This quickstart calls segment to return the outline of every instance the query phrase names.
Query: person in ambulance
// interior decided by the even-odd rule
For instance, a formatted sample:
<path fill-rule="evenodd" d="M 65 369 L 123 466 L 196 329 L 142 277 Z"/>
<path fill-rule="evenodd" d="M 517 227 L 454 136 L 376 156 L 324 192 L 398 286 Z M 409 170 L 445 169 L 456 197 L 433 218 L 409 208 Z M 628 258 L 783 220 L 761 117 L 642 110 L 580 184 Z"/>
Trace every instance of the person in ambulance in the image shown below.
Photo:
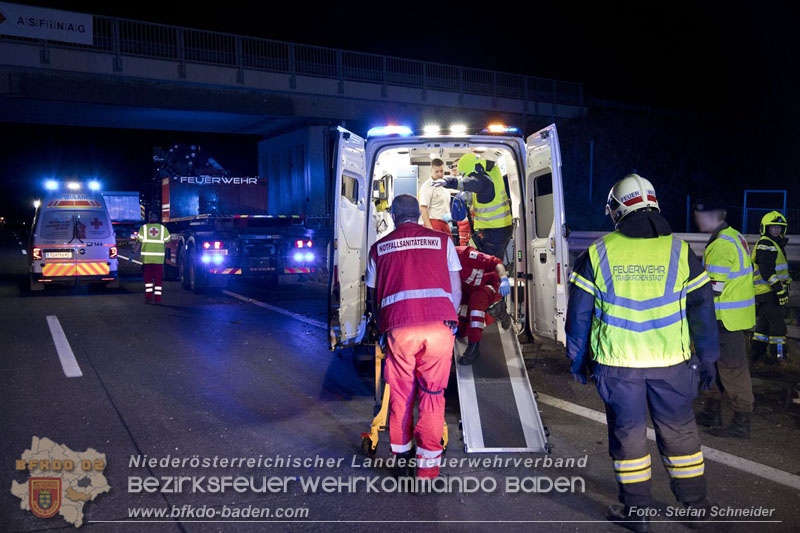
<path fill-rule="evenodd" d="M 451 198 L 448 191 L 435 184 L 444 180 L 444 162 L 438 158 L 434 158 L 431 163 L 431 177 L 420 186 L 418 197 L 420 208 L 422 221 L 425 227 L 451 234 L 450 223 L 452 219 L 450 211 Z"/>
<path fill-rule="evenodd" d="M 466 336 L 468 340 L 467 348 L 458 360 L 459 364 L 470 365 L 480 356 L 479 346 L 485 327 L 498 320 L 505 330 L 511 326 L 511 318 L 507 311 L 503 298 L 510 293 L 510 283 L 501 260 L 493 256 L 480 252 L 469 246 L 458 246 L 456 248 L 462 267 L 460 274 L 462 286 L 462 300 L 458 311 L 459 321 L 457 336 L 461 338 Z"/>
<path fill-rule="evenodd" d="M 94 181 L 86 183 L 76 182 L 61 183 L 55 180 L 49 180 L 44 184 L 48 194 L 35 202 L 36 209 L 28 246 L 30 285 L 32 291 L 42 291 L 46 285 L 59 284 L 101 284 L 111 288 L 119 287 L 117 249 L 115 236 L 105 202 L 99 191 L 99 183 Z"/>

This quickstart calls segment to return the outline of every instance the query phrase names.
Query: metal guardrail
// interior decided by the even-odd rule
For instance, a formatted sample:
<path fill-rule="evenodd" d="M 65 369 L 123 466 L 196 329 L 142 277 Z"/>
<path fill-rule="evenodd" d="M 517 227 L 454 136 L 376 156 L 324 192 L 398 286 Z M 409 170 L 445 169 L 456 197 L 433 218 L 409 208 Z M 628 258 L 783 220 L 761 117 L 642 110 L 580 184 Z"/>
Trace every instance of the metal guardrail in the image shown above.
<path fill-rule="evenodd" d="M 227 66 L 239 69 L 241 83 L 243 69 L 283 73 L 291 76 L 292 88 L 297 75 L 379 84 L 494 97 L 583 106 L 583 86 L 579 83 L 443 64 L 287 42 L 110 17 L 94 16 L 93 32 L 94 44 L 88 45 L 0 35 L 0 40 L 33 42 L 42 46 L 43 62 L 47 63 L 48 47 L 92 50 L 114 55 L 114 70 L 122 70 L 122 56 L 173 60 L 180 63 L 183 76 L 186 63 L 194 63 Z"/>

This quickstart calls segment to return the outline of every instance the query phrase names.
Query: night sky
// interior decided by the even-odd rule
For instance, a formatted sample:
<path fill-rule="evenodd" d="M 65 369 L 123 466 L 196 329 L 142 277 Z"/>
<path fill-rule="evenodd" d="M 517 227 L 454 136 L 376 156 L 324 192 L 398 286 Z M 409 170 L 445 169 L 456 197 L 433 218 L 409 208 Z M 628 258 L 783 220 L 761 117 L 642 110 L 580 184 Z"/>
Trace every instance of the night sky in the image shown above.
<path fill-rule="evenodd" d="M 343 8 L 335 2 L 320 3 L 315 9 L 309 2 L 216 2 L 197 0 L 164 2 L 32 1 L 22 3 L 305 43 L 583 82 L 589 110 L 603 100 L 628 102 L 705 117 L 710 121 L 742 120 L 741 124 L 756 124 L 765 158 L 787 161 L 780 172 L 789 170 L 800 139 L 799 65 L 800 37 L 796 8 L 771 2 L 717 3 L 597 2 L 585 5 L 561 1 L 557 7 L 534 7 L 534 2 L 502 4 L 439 3 L 376 2 Z M 255 139 L 216 139 L 201 135 L 91 130 L 39 126 L 3 127 L 0 163 L 6 171 L 4 187 L 13 197 L 15 184 L 27 176 L 69 163 L 79 172 L 106 173 L 127 184 L 150 169 L 144 159 L 153 145 L 173 139 L 215 145 L 215 152 L 223 161 L 228 154 L 245 173 L 255 167 Z M 786 176 L 787 185 L 797 188 L 798 177 Z M 0 207 L 8 207 L 10 197 L 6 196 Z M 243 154 L 253 163 L 241 162 Z"/>

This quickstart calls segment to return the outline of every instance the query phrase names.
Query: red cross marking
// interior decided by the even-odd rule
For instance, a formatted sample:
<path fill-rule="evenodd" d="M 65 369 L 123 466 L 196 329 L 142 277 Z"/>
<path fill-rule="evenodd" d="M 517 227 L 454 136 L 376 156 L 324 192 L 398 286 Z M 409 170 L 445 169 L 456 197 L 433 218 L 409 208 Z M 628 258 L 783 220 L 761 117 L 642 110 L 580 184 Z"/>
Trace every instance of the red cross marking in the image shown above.
<path fill-rule="evenodd" d="M 159 235 L 159 229 L 156 227 L 151 227 L 148 231 L 151 237 L 155 237 Z"/>
<path fill-rule="evenodd" d="M 94 226 L 95 230 L 97 231 L 103 224 L 104 223 L 97 218 L 95 218 L 91 223 L 90 221 L 90 225 Z"/>

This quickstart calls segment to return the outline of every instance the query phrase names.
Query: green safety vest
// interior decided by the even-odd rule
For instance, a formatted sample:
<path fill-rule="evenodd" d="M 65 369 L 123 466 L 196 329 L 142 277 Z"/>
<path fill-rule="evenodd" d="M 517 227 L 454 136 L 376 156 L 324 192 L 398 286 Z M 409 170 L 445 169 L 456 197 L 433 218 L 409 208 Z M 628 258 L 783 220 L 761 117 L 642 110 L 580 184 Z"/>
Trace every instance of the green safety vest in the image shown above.
<path fill-rule="evenodd" d="M 494 188 L 494 198 L 489 203 L 482 203 L 478 200 L 477 195 L 473 195 L 473 226 L 475 230 L 494 228 L 502 228 L 512 225 L 511 207 L 502 175 L 500 173 L 499 167 L 495 165 L 491 170 L 486 173 L 491 177 Z"/>
<path fill-rule="evenodd" d="M 754 248 L 752 253 L 753 275 L 753 282 L 756 295 L 764 294 L 768 293 L 772 290 L 771 285 L 779 281 L 787 284 L 791 282 L 786 257 L 781 247 L 772 239 L 766 235 L 762 235 Z M 775 272 L 769 279 L 763 280 L 760 274 L 758 265 L 756 261 L 756 254 L 758 249 L 777 252 L 775 264 Z"/>
<path fill-rule="evenodd" d="M 732 228 L 728 227 L 718 232 L 718 237 L 707 245 L 704 254 L 704 265 L 712 281 L 712 287 L 715 294 L 714 298 L 716 318 L 722 321 L 725 328 L 731 331 L 745 330 L 753 327 L 755 323 L 755 294 L 753 288 L 753 268 L 746 246 L 746 242 L 740 233 Z"/>
<path fill-rule="evenodd" d="M 165 248 L 164 244 L 170 240 L 170 235 L 167 229 L 163 225 L 155 223 L 141 225 L 137 238 L 142 244 L 141 251 L 141 259 L 144 264 L 163 264 L 165 255 Z"/>
<path fill-rule="evenodd" d="M 590 281 L 574 272 L 571 277 L 572 284 L 594 295 L 595 312 L 592 321 L 591 338 L 595 361 L 608 366 L 635 368 L 668 367 L 682 362 L 691 358 L 689 330 L 685 303 L 687 294 L 709 282 L 708 274 L 704 272 L 693 279 L 689 279 L 688 244 L 672 235 L 646 239 L 633 239 L 615 231 L 595 241 L 589 248 L 589 255 L 595 278 Z"/>

